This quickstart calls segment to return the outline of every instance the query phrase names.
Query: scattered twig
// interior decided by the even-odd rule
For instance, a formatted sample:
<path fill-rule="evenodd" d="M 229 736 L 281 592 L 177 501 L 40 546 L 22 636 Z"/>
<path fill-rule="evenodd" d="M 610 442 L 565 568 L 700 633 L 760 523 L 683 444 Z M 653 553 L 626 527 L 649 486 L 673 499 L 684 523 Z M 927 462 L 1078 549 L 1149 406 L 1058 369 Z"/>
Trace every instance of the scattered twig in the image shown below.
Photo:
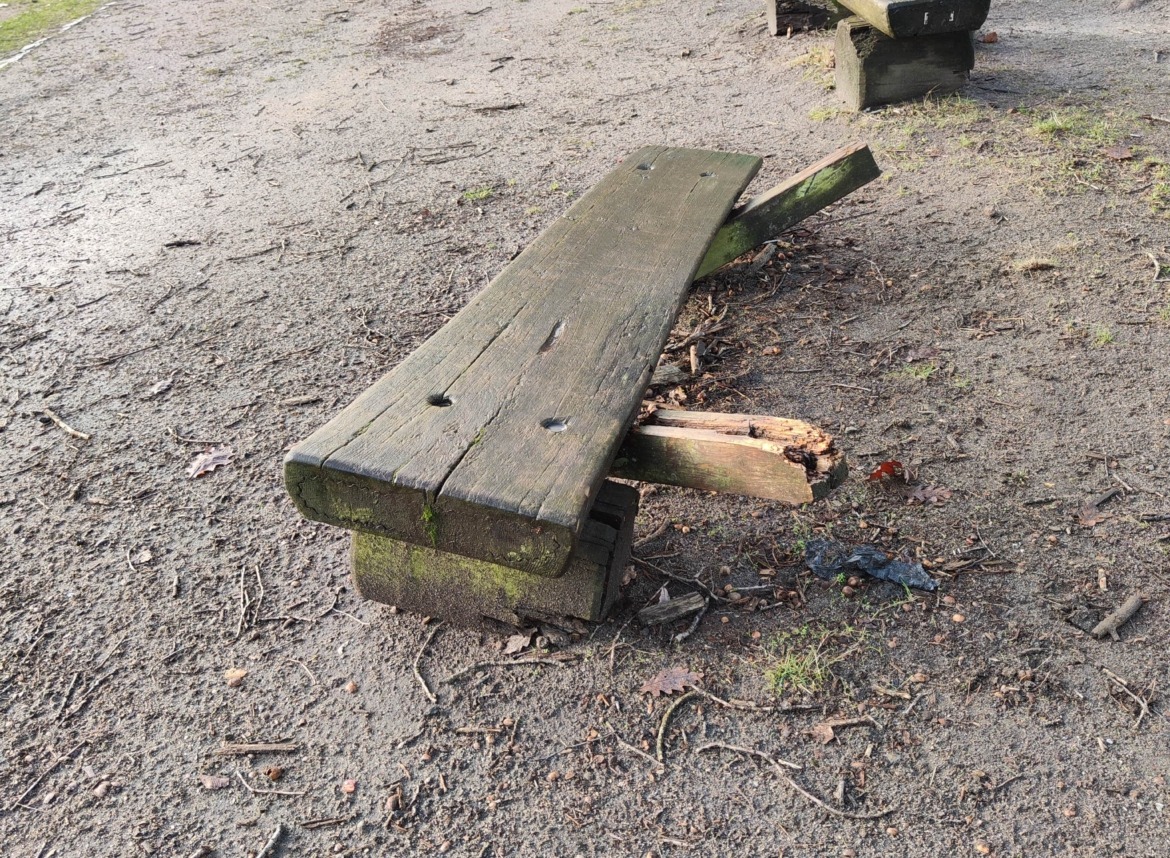
<path fill-rule="evenodd" d="M 1103 672 L 1123 691 L 1132 699 L 1137 703 L 1140 709 L 1140 713 L 1134 725 L 1135 730 L 1139 728 L 1142 721 L 1149 712 L 1149 706 L 1147 701 L 1135 694 L 1130 690 L 1126 681 L 1116 674 L 1106 668 L 1102 668 Z"/>
<path fill-rule="evenodd" d="M 660 723 L 656 743 L 656 755 L 658 762 L 664 764 L 665 746 L 665 736 L 669 720 L 676 710 L 685 702 L 695 697 L 699 696 L 695 691 L 691 691 L 684 694 L 674 701 L 670 707 L 666 710 Z"/>
<path fill-rule="evenodd" d="M 615 731 L 612 736 L 621 747 L 641 757 L 657 768 L 662 768 L 662 763 L 654 757 L 622 739 Z"/>
<path fill-rule="evenodd" d="M 232 743 L 224 742 L 216 752 L 219 756 L 236 756 L 257 753 L 284 752 L 294 752 L 299 750 L 299 745 L 291 742 L 257 743 Z"/>
<path fill-rule="evenodd" d="M 677 645 L 686 640 L 697 628 L 701 620 L 707 611 L 710 603 L 708 600 L 704 599 L 703 606 L 695 616 L 685 631 L 675 635 L 672 642 Z"/>
<path fill-rule="evenodd" d="M 313 685 L 318 685 L 320 684 L 316 676 L 304 662 L 291 658 L 285 658 L 289 662 L 295 664 L 302 668 L 309 677 Z"/>
<path fill-rule="evenodd" d="M 10 804 L 8 810 L 11 812 L 21 805 L 37 788 L 45 778 L 55 771 L 62 763 L 69 759 L 83 747 L 88 744 L 88 740 L 84 740 L 64 755 L 59 757 L 43 772 L 32 783 L 17 799 Z"/>
<path fill-rule="evenodd" d="M 416 679 L 422 688 L 426 696 L 431 703 L 437 703 L 437 697 L 431 689 L 422 675 L 419 669 L 419 664 L 425 651 L 432 641 L 442 624 L 440 621 L 432 629 L 416 655 L 412 666 L 413 672 Z"/>
<path fill-rule="evenodd" d="M 1115 641 L 1121 640 L 1117 633 L 1119 628 L 1129 621 L 1142 605 L 1144 600 L 1141 594 L 1133 594 L 1120 607 L 1101 620 L 1091 631 L 1092 636 L 1099 639 L 1109 634 Z"/>
<path fill-rule="evenodd" d="M 272 854 L 284 832 L 284 828 L 283 823 L 278 823 L 277 827 L 268 840 L 257 855 L 256 858 L 265 858 Z"/>
<path fill-rule="evenodd" d="M 637 549 L 663 535 L 667 530 L 669 526 L 669 521 L 665 519 L 649 533 L 633 542 L 633 549 Z"/>
<path fill-rule="evenodd" d="M 696 752 L 714 749 L 723 749 L 758 758 L 770 764 L 779 776 L 795 791 L 814 804 L 836 817 L 861 820 L 869 820 L 881 818 L 890 814 L 893 809 L 889 809 L 873 814 L 854 814 L 834 808 L 815 795 L 801 786 L 784 770 L 783 765 L 799 770 L 799 766 L 773 757 L 763 752 L 748 748 L 713 742 L 697 748 Z"/>
<path fill-rule="evenodd" d="M 351 820 L 353 817 L 334 817 L 332 818 L 320 818 L 303 821 L 301 824 L 305 829 L 309 830 L 343 824 Z"/>
<path fill-rule="evenodd" d="M 240 781 L 250 793 L 257 795 L 276 795 L 298 797 L 306 795 L 308 791 L 302 791 L 296 792 L 290 791 L 268 790 L 255 788 L 248 784 L 241 771 L 237 768 L 236 772 L 237 776 Z M 257 857 L 258 858 L 262 855 L 272 846 L 277 835 L 275 834 L 273 839 Z"/>
<path fill-rule="evenodd" d="M 552 657 L 531 657 L 512 660 L 500 660 L 475 663 L 459 670 L 448 677 L 444 682 L 452 683 L 477 670 L 490 667 L 507 667 L 529 665 L 539 665 L 564 667 L 566 661 L 576 657 L 574 654 L 565 653 L 560 658 Z"/>
<path fill-rule="evenodd" d="M 691 690 L 722 707 L 735 710 L 745 711 L 768 712 L 776 711 L 776 707 L 772 706 L 761 706 L 750 701 L 736 700 L 726 700 L 704 690 L 697 688 Z"/>
<path fill-rule="evenodd" d="M 1156 284 L 1159 283 L 1170 282 L 1170 277 L 1163 277 L 1162 273 L 1170 267 L 1163 265 L 1155 254 L 1147 252 L 1147 256 L 1151 259 L 1154 265 L 1154 277 L 1152 282 Z"/>
<path fill-rule="evenodd" d="M 43 414 L 49 418 L 54 424 L 71 436 L 87 441 L 91 439 L 90 435 L 79 431 L 70 426 L 57 415 L 54 411 L 47 407 L 41 409 Z"/>

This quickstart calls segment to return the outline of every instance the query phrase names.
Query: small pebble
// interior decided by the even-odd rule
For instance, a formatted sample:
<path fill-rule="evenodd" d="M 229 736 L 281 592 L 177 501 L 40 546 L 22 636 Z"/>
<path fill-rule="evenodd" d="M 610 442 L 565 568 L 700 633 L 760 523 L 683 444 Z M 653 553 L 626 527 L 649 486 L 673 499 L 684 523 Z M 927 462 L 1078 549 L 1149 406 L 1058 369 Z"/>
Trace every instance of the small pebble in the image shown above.
<path fill-rule="evenodd" d="M 847 598 L 851 597 L 856 593 L 855 589 L 851 586 L 847 585 L 842 588 L 842 595 Z"/>
<path fill-rule="evenodd" d="M 979 854 L 986 855 L 990 854 L 992 850 L 990 845 L 988 842 L 981 840 L 977 840 L 974 844 L 974 848 Z"/>
<path fill-rule="evenodd" d="M 899 832 L 897 828 L 893 826 L 889 826 L 885 829 L 885 833 L 889 836 L 894 837 L 898 836 Z"/>
<path fill-rule="evenodd" d="M 350 694 L 354 694 L 358 691 L 358 687 L 357 683 L 350 679 L 344 686 L 345 691 Z"/>
<path fill-rule="evenodd" d="M 546 780 L 551 783 L 555 782 L 559 780 L 561 775 L 558 770 L 552 770 L 546 775 Z"/>
<path fill-rule="evenodd" d="M 942 598 L 943 604 L 950 606 L 956 605 L 957 601 L 953 595 L 947 595 Z"/>
<path fill-rule="evenodd" d="M 93 790 L 93 795 L 98 798 L 103 798 L 108 794 L 110 787 L 109 782 L 103 781 L 96 786 Z"/>
<path fill-rule="evenodd" d="M 954 613 L 951 618 L 954 623 L 961 623 L 965 622 L 966 618 L 962 613 Z"/>
<path fill-rule="evenodd" d="M 1073 818 L 1077 816 L 1077 811 L 1075 807 L 1071 806 L 1067 806 L 1062 810 L 1062 814 L 1067 818 Z"/>

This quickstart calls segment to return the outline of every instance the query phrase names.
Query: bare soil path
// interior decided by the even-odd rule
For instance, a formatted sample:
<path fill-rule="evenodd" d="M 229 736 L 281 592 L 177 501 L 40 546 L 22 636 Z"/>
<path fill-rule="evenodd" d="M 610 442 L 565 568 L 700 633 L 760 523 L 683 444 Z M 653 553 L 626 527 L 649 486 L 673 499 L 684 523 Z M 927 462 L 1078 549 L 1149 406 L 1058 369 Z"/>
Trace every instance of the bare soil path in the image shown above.
<path fill-rule="evenodd" d="M 0 72 L 0 852 L 12 856 L 255 855 L 295 855 L 1165 855 L 1169 827 L 1166 628 L 1170 618 L 1170 2 L 994 2 L 971 87 L 960 97 L 847 116 L 826 87 L 829 34 L 769 38 L 757 2 L 301 2 L 270 5 L 209 0 L 161 4 L 113 3 Z M 450 629 L 358 599 L 347 586 L 346 535 L 299 520 L 281 485 L 281 455 L 432 333 L 546 224 L 628 152 L 651 142 L 765 154 L 762 189 L 854 139 L 871 143 L 885 176 L 776 244 L 776 255 L 720 272 L 697 286 L 679 329 L 728 308 L 701 375 L 661 395 L 692 407 L 770 413 L 813 421 L 843 440 L 856 476 L 829 502 L 805 509 L 662 488 L 645 494 L 627 600 L 610 622 L 505 666 L 501 634 Z M 823 535 L 923 558 L 943 583 L 936 595 L 812 578 L 800 562 L 805 543 Z M 719 596 L 693 635 L 678 644 L 629 620 L 663 585 L 682 596 L 693 577 Z M 1092 639 L 1084 630 L 1135 592 L 1148 600 L 1117 641 Z M 667 666 L 703 674 L 695 695 L 654 698 L 638 689 Z M 914 468 L 919 497 L 862 478 L 890 458 Z M 187 469 L 207 448 L 229 446 L 232 461 L 197 479 Z M 224 755 L 224 743 L 286 743 L 287 749 Z"/>

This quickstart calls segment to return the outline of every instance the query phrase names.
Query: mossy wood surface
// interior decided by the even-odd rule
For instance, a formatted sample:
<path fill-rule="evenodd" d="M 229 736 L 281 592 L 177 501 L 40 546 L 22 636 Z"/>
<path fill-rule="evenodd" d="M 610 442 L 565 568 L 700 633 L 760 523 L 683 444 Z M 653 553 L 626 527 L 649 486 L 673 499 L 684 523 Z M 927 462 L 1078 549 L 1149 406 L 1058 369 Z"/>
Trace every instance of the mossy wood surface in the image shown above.
<path fill-rule="evenodd" d="M 711 240 L 762 161 L 748 155 L 649 146 L 633 155 L 577 202 L 443 328 L 321 429 L 292 449 L 286 460 L 286 483 L 301 512 L 309 518 L 542 575 L 560 575 L 614 454 L 633 418 L 687 290 Z"/>
<path fill-rule="evenodd" d="M 630 430 L 611 471 L 616 477 L 773 499 L 798 504 L 821 499 L 847 477 L 845 455 L 835 447 L 833 439 L 817 427 L 800 421 L 762 416 L 675 411 L 657 411 L 649 422 Z"/>
<path fill-rule="evenodd" d="M 563 575 L 555 578 L 533 574 L 423 546 L 355 530 L 353 538 L 353 578 L 358 591 L 366 598 L 457 624 L 476 625 L 484 616 L 515 625 L 567 616 L 595 622 L 603 619 L 618 595 L 625 566 L 629 557 L 639 494 L 628 486 L 606 481 Z"/>
<path fill-rule="evenodd" d="M 778 236 L 807 217 L 835 202 L 882 174 L 866 144 L 854 144 L 842 148 L 764 193 L 752 198 L 742 206 L 736 208 L 715 237 L 696 275 L 697 280 L 757 246 Z"/>
<path fill-rule="evenodd" d="M 963 88 L 974 65 L 974 50 L 970 32 L 960 32 L 893 40 L 879 32 L 860 18 L 854 17 L 839 22 L 836 36 L 836 90 L 852 110 L 924 97 L 928 94 L 944 94 Z"/>
<path fill-rule="evenodd" d="M 983 25 L 989 12 L 990 0 L 838 0 L 841 4 L 889 37 L 899 39 L 944 33 L 966 32 L 977 29 Z"/>

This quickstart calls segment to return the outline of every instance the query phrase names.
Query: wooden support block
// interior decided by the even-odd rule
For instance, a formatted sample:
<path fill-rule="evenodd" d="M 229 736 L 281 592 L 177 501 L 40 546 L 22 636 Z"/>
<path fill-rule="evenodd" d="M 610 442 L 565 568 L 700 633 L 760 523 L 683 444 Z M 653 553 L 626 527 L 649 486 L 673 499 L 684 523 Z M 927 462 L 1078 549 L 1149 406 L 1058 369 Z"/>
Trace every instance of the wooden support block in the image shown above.
<path fill-rule="evenodd" d="M 841 4 L 889 37 L 899 39 L 928 35 L 972 31 L 982 26 L 989 12 L 990 0 L 838 0 Z"/>
<path fill-rule="evenodd" d="M 842 18 L 854 14 L 833 0 L 765 0 L 768 28 L 771 35 L 776 36 L 788 33 L 789 27 L 827 28 L 834 26 Z"/>
<path fill-rule="evenodd" d="M 638 611 L 637 616 L 640 623 L 645 626 L 659 625 L 665 623 L 674 621 L 699 612 L 707 606 L 707 598 L 699 593 L 692 593 L 687 595 L 671 599 L 666 602 L 652 605 Z"/>
<path fill-rule="evenodd" d="M 715 236 L 696 274 L 696 279 L 703 277 L 748 251 L 779 235 L 803 219 L 837 201 L 882 174 L 866 144 L 853 144 L 842 148 L 769 190 L 733 210 L 727 221 Z"/>
<path fill-rule="evenodd" d="M 905 39 L 890 39 L 859 18 L 855 17 L 840 21 L 836 35 L 836 90 L 851 110 L 858 110 L 873 106 L 919 98 L 932 93 L 942 94 L 957 91 L 965 85 L 969 72 L 974 66 L 974 50 L 970 32 L 960 32 L 921 36 Z"/>
<path fill-rule="evenodd" d="M 477 625 L 484 616 L 521 627 L 530 621 L 554 620 L 568 616 L 594 622 L 603 619 L 618 596 L 625 567 L 629 559 L 639 494 L 627 485 L 606 481 L 590 514 L 589 520 L 562 576 L 552 578 L 360 531 L 353 533 L 353 578 L 358 591 L 366 598 L 457 624 Z"/>
<path fill-rule="evenodd" d="M 848 476 L 844 454 L 837 450 L 831 437 L 816 427 L 799 421 L 761 416 L 663 410 L 655 412 L 649 422 L 630 430 L 610 473 L 623 478 L 759 497 L 799 504 L 821 499 Z"/>
<path fill-rule="evenodd" d="M 635 418 L 652 373 L 707 247 L 762 161 L 756 156 L 655 146 L 638 151 L 581 198 L 447 324 L 337 416 L 291 450 L 285 461 L 286 486 L 302 514 L 311 519 L 546 576 L 561 575 L 624 434 Z"/>

